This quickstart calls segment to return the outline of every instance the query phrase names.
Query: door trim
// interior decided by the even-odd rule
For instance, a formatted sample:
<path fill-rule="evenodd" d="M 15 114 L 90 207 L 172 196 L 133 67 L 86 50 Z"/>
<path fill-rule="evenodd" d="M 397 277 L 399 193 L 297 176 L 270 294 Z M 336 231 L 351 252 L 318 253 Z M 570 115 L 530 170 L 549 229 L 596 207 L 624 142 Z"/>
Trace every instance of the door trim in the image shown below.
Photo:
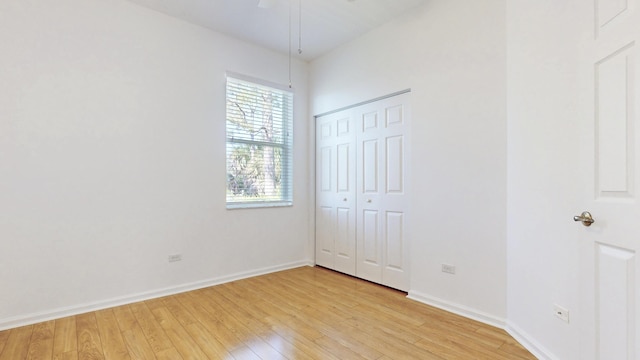
<path fill-rule="evenodd" d="M 411 88 L 406 89 L 395 92 L 375 98 L 354 104 L 350 105 L 340 108 L 328 111 L 314 116 L 314 119 L 342 111 L 347 110 L 364 105 L 382 100 L 411 92 Z"/>

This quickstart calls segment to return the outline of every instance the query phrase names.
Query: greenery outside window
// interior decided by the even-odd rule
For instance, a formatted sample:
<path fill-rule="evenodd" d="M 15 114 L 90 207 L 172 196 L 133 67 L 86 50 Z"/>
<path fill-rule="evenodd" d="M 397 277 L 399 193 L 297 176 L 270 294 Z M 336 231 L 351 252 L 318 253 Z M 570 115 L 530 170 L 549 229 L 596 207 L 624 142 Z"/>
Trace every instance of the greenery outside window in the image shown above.
<path fill-rule="evenodd" d="M 292 194 L 293 94 L 284 87 L 237 75 L 228 74 L 226 89 L 226 133 L 227 183 L 226 196 L 227 208 L 265 207 L 272 206 L 292 206 Z"/>

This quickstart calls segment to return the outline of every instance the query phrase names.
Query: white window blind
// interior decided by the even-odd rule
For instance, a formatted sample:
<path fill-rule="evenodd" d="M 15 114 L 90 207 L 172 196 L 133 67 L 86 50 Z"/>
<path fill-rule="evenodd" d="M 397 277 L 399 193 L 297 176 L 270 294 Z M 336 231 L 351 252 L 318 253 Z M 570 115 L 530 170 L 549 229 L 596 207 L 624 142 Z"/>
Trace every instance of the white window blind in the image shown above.
<path fill-rule="evenodd" d="M 282 206 L 292 205 L 293 94 L 289 91 L 253 79 L 249 80 L 243 77 L 228 75 L 226 89 L 226 131 L 227 185 L 226 194 L 227 208 Z"/>

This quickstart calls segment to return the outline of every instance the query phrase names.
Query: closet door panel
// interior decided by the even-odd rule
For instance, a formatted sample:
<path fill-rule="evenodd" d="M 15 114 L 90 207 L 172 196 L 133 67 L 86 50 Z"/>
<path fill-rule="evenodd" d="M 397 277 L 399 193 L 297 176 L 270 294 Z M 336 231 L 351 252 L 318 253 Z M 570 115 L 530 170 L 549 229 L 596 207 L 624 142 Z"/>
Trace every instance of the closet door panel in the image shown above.
<path fill-rule="evenodd" d="M 318 150 L 316 154 L 317 174 L 317 196 L 318 202 L 316 210 L 316 264 L 323 266 L 333 268 L 334 264 L 335 243 L 334 242 L 334 208 L 328 200 L 333 196 L 334 182 L 332 181 L 334 171 L 335 155 L 332 143 L 333 124 L 329 122 L 318 123 Z"/>
<path fill-rule="evenodd" d="M 386 138 L 386 169 L 386 190 L 387 194 L 403 194 L 404 190 L 404 142 L 403 136 L 394 136 Z"/>
<path fill-rule="evenodd" d="M 382 100 L 357 108 L 356 118 L 360 125 L 356 137 L 360 152 L 358 158 L 358 190 L 357 199 L 358 213 L 363 215 L 357 219 L 357 247 L 358 245 L 356 276 L 402 290 L 409 290 L 409 250 L 407 234 L 407 216 L 408 200 L 406 183 L 408 158 L 406 150 L 408 142 L 408 94 Z M 366 218 L 369 213 L 376 213 L 377 219 L 375 227 Z"/>
<path fill-rule="evenodd" d="M 408 105 L 408 96 L 404 98 L 389 98 L 381 106 L 384 116 L 385 127 L 381 134 L 384 138 L 384 192 L 381 196 L 379 204 L 386 216 L 381 230 L 384 235 L 384 246 L 383 257 L 384 265 L 382 269 L 382 283 L 388 286 L 403 290 L 409 290 L 409 240 L 407 236 L 407 210 L 409 206 L 409 198 L 406 185 L 408 157 L 407 149 L 409 132 L 408 127 L 409 103 Z"/>
<path fill-rule="evenodd" d="M 362 146 L 362 154 L 360 163 L 362 167 L 362 194 L 377 194 L 378 190 L 378 143 L 377 139 L 372 139 L 363 141 Z"/>
<path fill-rule="evenodd" d="M 334 243 L 333 208 L 320 206 L 317 210 L 316 215 L 316 264 L 323 266 L 333 268 L 334 264 Z"/>
<path fill-rule="evenodd" d="M 316 264 L 352 275 L 355 275 L 355 254 L 356 250 L 355 237 L 356 226 L 355 199 L 355 167 L 354 126 L 349 112 L 341 112 L 316 119 Z"/>
<path fill-rule="evenodd" d="M 385 218 L 385 230 L 384 245 L 385 261 L 383 271 L 383 284 L 395 288 L 402 289 L 406 289 L 405 278 L 408 271 L 406 265 L 409 260 L 405 258 L 407 254 L 405 250 L 406 243 L 405 234 L 405 215 L 403 212 L 387 211 Z"/>
<path fill-rule="evenodd" d="M 382 278 L 379 269 L 381 265 L 381 252 L 379 235 L 379 211 L 372 209 L 363 209 L 361 212 L 362 216 L 358 219 L 361 223 L 359 240 L 357 257 L 358 261 L 356 275 L 361 278 L 377 283 L 381 283 Z"/>

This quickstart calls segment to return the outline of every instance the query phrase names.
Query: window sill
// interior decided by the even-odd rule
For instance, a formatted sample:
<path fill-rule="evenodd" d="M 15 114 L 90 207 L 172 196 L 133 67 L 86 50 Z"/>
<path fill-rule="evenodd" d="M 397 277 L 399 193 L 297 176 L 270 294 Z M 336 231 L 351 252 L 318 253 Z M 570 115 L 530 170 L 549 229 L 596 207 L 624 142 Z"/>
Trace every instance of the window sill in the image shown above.
<path fill-rule="evenodd" d="M 226 203 L 226 210 L 247 209 L 265 208 L 286 207 L 292 207 L 293 203 L 289 201 L 284 201 L 280 202 L 260 202 L 250 203 L 252 202 L 244 203 Z"/>

